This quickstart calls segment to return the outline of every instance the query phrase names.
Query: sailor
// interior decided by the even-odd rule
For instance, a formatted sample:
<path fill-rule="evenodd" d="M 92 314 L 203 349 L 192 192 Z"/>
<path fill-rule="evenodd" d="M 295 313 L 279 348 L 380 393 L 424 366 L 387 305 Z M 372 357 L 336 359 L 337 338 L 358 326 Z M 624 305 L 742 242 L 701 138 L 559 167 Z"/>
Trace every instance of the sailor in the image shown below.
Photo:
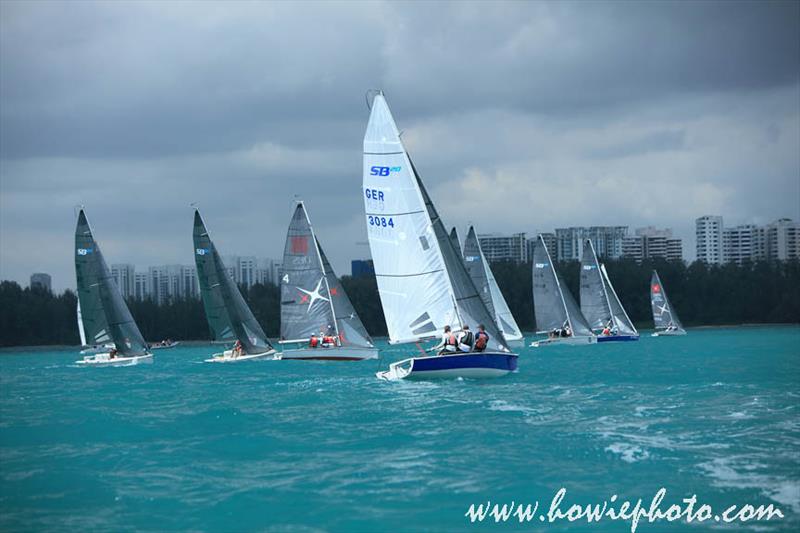
<path fill-rule="evenodd" d="M 611 335 L 611 331 L 609 327 L 609 325 L 606 325 L 602 331 L 602 336 L 609 336 Z"/>
<path fill-rule="evenodd" d="M 453 334 L 449 325 L 446 325 L 444 329 L 441 341 L 440 343 L 429 350 L 430 351 L 438 351 L 439 355 L 443 355 L 456 352 L 458 342 L 455 334 Z"/>
<path fill-rule="evenodd" d="M 571 337 L 572 335 L 572 331 L 568 324 L 564 329 L 564 337 Z"/>
<path fill-rule="evenodd" d="M 484 324 L 480 324 L 478 327 L 478 331 L 476 335 L 475 343 L 473 348 L 475 352 L 483 352 L 486 348 L 488 344 L 489 339 L 489 335 L 486 333 Z"/>
<path fill-rule="evenodd" d="M 465 324 L 462 327 L 462 331 L 457 335 L 458 343 L 458 349 L 462 352 L 469 352 L 473 349 L 474 337 L 471 331 L 469 330 L 469 326 Z"/>
<path fill-rule="evenodd" d="M 112 359 L 116 357 L 117 353 L 118 353 L 116 348 L 112 348 L 109 352 L 109 358 Z"/>
<path fill-rule="evenodd" d="M 241 341 L 237 339 L 237 340 L 232 351 L 232 356 L 235 358 L 241 356 L 243 351 L 242 349 L 242 345 Z"/>
<path fill-rule="evenodd" d="M 319 340 L 317 336 L 315 336 L 317 335 L 312 333 L 309 343 L 309 347 L 313 348 L 317 348 L 319 345 Z"/>

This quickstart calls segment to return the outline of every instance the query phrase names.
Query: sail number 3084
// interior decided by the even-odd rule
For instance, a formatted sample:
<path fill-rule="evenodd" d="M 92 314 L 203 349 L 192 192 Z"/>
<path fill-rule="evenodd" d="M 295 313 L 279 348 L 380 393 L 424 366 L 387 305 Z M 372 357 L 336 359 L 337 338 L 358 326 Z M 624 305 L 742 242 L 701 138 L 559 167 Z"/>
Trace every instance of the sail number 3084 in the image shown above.
<path fill-rule="evenodd" d="M 370 226 L 383 227 L 389 227 L 394 228 L 394 223 L 392 217 L 386 217 L 368 215 L 368 223 Z"/>

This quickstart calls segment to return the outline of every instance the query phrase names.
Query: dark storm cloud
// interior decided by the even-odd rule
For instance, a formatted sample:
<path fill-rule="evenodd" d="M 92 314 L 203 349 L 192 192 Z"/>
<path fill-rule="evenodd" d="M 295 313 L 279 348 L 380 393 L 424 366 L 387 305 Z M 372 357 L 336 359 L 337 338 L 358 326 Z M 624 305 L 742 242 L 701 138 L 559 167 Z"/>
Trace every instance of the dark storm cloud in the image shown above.
<path fill-rule="evenodd" d="M 294 194 L 304 197 L 337 269 L 345 270 L 347 259 L 369 253 L 353 243 L 364 240 L 360 187 L 360 146 L 367 115 L 363 92 L 370 87 L 384 87 L 407 143 L 437 199 L 457 193 L 456 199 L 439 206 L 454 225 L 474 221 L 487 231 L 545 231 L 562 224 L 670 225 L 688 238 L 694 217 L 714 211 L 738 222 L 799 215 L 800 69 L 800 4 L 793 2 L 315 3 L 3 2 L 0 6 L 0 277 L 23 279 L 34 268 L 55 272 L 59 286 L 71 285 L 72 205 L 85 203 L 111 262 L 188 263 L 188 202 L 198 201 L 225 252 L 279 257 Z M 654 208 L 651 198 L 657 189 L 690 198 L 680 204 Z M 41 250 L 20 249 L 27 242 L 42 242 Z M 597 190 L 610 195 L 602 205 L 596 202 Z M 687 240 L 684 251 L 691 257 L 694 242 Z"/>

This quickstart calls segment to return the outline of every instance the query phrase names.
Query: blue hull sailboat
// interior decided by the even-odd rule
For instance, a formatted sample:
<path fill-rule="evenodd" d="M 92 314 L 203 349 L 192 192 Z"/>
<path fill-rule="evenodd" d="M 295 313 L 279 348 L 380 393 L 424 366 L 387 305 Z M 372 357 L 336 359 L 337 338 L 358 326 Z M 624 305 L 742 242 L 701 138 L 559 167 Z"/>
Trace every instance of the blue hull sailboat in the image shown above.
<path fill-rule="evenodd" d="M 374 95 L 364 141 L 363 191 L 369 241 L 381 301 L 391 344 L 418 343 L 437 338 L 445 325 L 459 331 L 464 324 L 474 327 L 482 324 L 490 337 L 484 352 L 450 352 L 442 356 L 429 356 L 420 347 L 420 354 L 392 364 L 389 369 L 376 374 L 379 379 L 484 378 L 504 375 L 517 370 L 517 356 L 508 350 L 506 342 L 468 273 L 458 249 L 451 239 L 402 142 L 398 129 L 382 93 Z"/>

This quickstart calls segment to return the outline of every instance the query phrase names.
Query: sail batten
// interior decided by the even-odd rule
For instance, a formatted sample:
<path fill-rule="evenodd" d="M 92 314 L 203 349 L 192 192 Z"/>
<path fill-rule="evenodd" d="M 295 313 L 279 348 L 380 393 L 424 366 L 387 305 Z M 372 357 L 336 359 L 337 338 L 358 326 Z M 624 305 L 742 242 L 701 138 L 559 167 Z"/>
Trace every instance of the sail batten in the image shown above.
<path fill-rule="evenodd" d="M 75 261 L 79 304 L 79 318 L 83 325 L 82 342 L 88 342 L 89 337 L 97 343 L 113 340 L 117 352 L 126 356 L 137 356 L 147 353 L 147 345 L 127 306 L 105 261 L 99 246 L 95 240 L 83 209 L 79 213 L 75 236 L 76 257 Z"/>

